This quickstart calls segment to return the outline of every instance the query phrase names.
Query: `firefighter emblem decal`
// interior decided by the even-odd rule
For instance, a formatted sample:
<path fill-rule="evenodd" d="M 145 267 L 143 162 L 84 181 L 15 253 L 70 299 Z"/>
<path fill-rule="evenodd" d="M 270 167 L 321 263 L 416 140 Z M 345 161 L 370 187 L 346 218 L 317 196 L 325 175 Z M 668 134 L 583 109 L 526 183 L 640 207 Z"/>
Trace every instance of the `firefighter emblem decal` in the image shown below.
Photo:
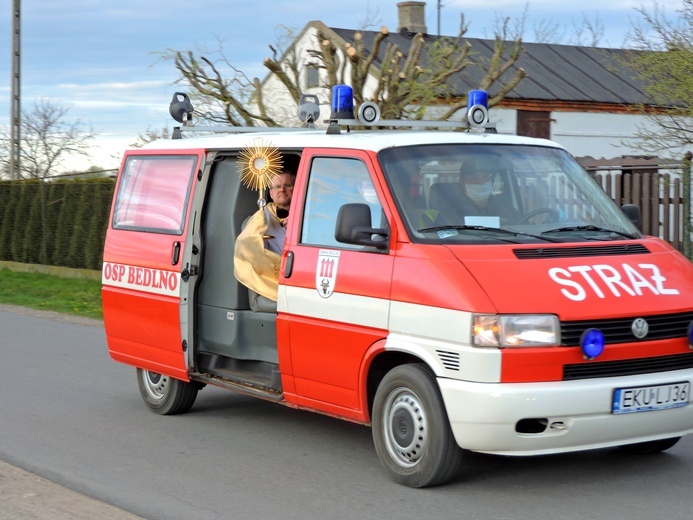
<path fill-rule="evenodd" d="M 333 294 L 337 276 L 340 251 L 326 250 L 320 249 L 316 269 L 316 288 L 319 294 L 323 298 L 328 298 Z"/>

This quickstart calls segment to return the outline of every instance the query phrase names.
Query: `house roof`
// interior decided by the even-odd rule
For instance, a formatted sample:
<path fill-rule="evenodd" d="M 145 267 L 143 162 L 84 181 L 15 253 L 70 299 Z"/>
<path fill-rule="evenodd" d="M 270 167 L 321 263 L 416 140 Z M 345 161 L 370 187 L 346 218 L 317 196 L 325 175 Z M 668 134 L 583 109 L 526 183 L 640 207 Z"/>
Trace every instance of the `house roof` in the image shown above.
<path fill-rule="evenodd" d="M 576 105 L 584 109 L 585 105 L 628 105 L 647 104 L 647 97 L 643 90 L 643 83 L 623 64 L 623 60 L 631 50 L 550 44 L 523 43 L 524 52 L 515 65 L 501 77 L 500 81 L 508 82 L 521 66 L 528 74 L 514 90 L 504 96 L 504 103 L 535 101 L 550 104 Z M 470 67 L 452 77 L 450 83 L 453 89 L 453 95 L 462 97 L 471 89 L 476 89 L 484 73 L 481 69 Z M 494 48 L 494 40 L 473 38 L 464 38 L 471 44 L 472 60 L 478 62 L 490 59 Z M 377 31 L 358 31 L 350 29 L 330 28 L 331 31 L 346 42 L 353 42 L 356 32 L 361 32 L 365 48 L 372 48 Z M 410 47 L 413 34 L 403 31 L 399 33 L 390 33 L 385 42 L 395 45 L 406 55 Z M 377 62 L 379 67 L 386 50 L 383 44 Z M 424 35 L 428 43 L 437 40 L 438 36 Z M 498 88 L 491 86 L 490 95 Z"/>

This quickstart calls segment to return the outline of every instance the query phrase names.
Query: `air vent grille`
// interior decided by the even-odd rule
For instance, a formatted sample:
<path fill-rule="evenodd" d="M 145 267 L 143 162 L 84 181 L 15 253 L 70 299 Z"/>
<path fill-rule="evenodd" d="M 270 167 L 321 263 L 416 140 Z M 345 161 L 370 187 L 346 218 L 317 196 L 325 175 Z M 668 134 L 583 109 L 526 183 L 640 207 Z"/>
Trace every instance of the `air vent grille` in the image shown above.
<path fill-rule="evenodd" d="M 551 247 L 529 248 L 514 249 L 513 252 L 518 259 L 536 259 L 557 258 L 580 257 L 608 256 L 644 254 L 649 254 L 649 250 L 644 245 L 628 243 L 629 244 L 621 244 L 590 246 L 568 247 Z"/>
<path fill-rule="evenodd" d="M 454 352 L 441 350 L 436 350 L 440 360 L 444 367 L 448 370 L 459 371 L 460 367 L 460 355 L 458 352 Z"/>

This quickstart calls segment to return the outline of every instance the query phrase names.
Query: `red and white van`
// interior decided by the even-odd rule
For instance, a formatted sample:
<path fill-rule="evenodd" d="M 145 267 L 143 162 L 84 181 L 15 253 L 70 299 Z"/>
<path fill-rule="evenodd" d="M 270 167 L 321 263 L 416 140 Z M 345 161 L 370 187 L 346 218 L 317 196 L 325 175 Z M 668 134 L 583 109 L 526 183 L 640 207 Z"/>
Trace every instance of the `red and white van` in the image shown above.
<path fill-rule="evenodd" d="M 401 130 L 335 131 L 335 121 L 328 130 L 242 132 L 169 140 L 126 151 L 117 183 L 103 261 L 103 311 L 109 351 L 113 359 L 136 367 L 139 388 L 147 406 L 157 414 L 178 414 L 191 408 L 199 390 L 208 384 L 371 426 L 378 457 L 393 479 L 414 488 L 439 484 L 454 477 L 464 450 L 507 455 L 534 455 L 617 446 L 636 452 L 659 452 L 693 431 L 693 408 L 690 404 L 693 375 L 693 265 L 664 241 L 637 231 L 638 208 L 619 209 L 561 146 L 549 141 L 490 133 Z M 279 276 L 278 313 L 251 312 L 246 288 L 233 277 L 234 243 L 244 220 L 257 209 L 258 193 L 242 185 L 240 172 L 277 154 L 299 165 Z M 511 216 L 458 214 L 463 202 L 456 203 L 460 166 L 471 157 L 493 164 L 492 191 Z"/>

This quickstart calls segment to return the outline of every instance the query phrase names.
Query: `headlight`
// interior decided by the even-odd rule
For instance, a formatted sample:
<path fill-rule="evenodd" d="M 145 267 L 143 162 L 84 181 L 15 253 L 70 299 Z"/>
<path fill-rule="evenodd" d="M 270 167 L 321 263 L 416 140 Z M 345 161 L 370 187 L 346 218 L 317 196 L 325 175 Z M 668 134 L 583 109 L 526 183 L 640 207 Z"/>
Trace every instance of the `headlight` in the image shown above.
<path fill-rule="evenodd" d="M 473 318 L 472 345 L 480 347 L 545 347 L 558 346 L 560 342 L 560 327 L 558 319 L 555 315 L 475 315 Z"/>

